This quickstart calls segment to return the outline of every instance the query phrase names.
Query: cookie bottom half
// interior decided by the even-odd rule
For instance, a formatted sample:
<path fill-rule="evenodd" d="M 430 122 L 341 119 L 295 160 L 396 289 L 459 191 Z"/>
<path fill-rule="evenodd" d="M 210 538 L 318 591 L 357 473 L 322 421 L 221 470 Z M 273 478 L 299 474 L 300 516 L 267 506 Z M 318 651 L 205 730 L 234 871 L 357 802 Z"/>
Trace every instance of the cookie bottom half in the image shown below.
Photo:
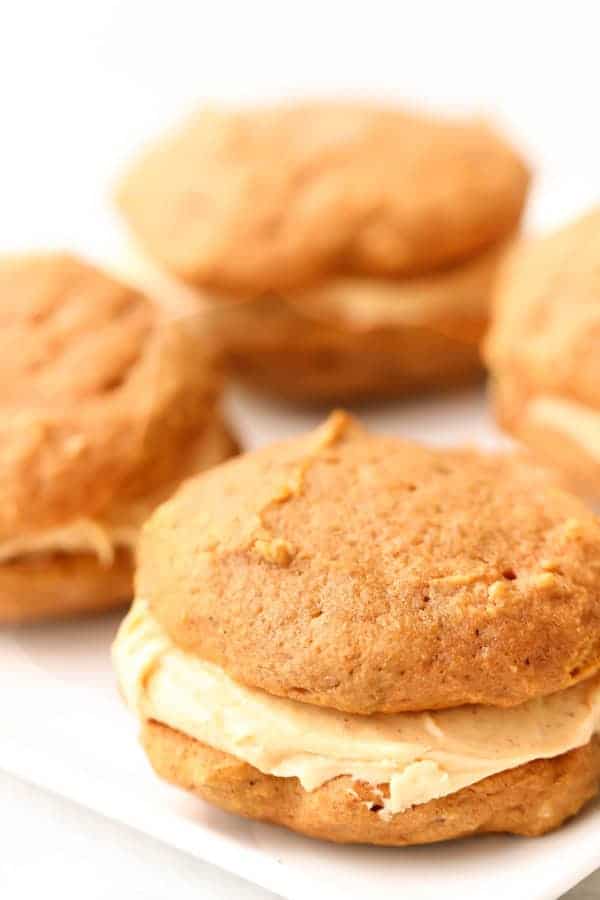
<path fill-rule="evenodd" d="M 557 827 L 580 810 L 597 792 L 600 786 L 600 741 L 596 738 L 585 746 L 551 759 L 534 761 L 483 780 L 453 794 L 409 809 L 386 819 L 380 815 L 381 794 L 370 785 L 353 782 L 349 777 L 339 777 L 310 792 L 304 790 L 296 778 L 281 778 L 264 774 L 249 765 L 155 721 L 148 721 L 143 724 L 141 740 L 152 765 L 159 776 L 221 808 L 248 818 L 278 824 L 305 835 L 339 843 L 362 843 L 397 846 L 431 843 L 481 833 L 505 832 L 536 837 Z"/>
<path fill-rule="evenodd" d="M 477 343 L 425 328 L 405 330 L 388 330 L 365 334 L 336 335 L 330 342 L 324 330 L 317 341 L 304 340 L 300 333 L 295 340 L 280 345 L 244 346 L 237 342 L 225 343 L 225 364 L 232 375 L 251 386 L 271 395 L 306 404 L 323 404 L 335 402 L 387 399 L 412 395 L 427 391 L 451 389 L 474 383 L 483 378 L 483 368 Z M 477 323 L 477 330 L 483 332 L 484 323 Z"/>
<path fill-rule="evenodd" d="M 111 566 L 102 565 L 93 553 L 67 553 L 43 554 L 0 564 L 0 623 L 16 623 L 49 618 L 58 618 L 80 613 L 95 613 L 122 605 L 131 600 L 134 568 L 133 554 L 128 549 L 117 549 Z"/>

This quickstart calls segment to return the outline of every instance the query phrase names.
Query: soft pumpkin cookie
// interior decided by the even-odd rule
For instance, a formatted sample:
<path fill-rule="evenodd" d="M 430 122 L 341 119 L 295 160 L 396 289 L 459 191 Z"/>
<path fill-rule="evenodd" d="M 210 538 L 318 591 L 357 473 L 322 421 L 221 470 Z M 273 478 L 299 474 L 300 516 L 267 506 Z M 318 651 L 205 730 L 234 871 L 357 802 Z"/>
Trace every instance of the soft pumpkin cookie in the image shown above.
<path fill-rule="evenodd" d="M 2 387 L 0 434 L 0 621 L 13 621 L 103 608 L 124 600 L 131 595 L 134 550 L 143 519 L 184 478 L 230 456 L 235 446 L 217 412 L 219 380 L 209 354 L 202 354 L 202 344 L 193 327 L 167 319 L 146 297 L 81 261 L 63 254 L 5 259 L 0 264 L 0 383 Z"/>
<path fill-rule="evenodd" d="M 576 486 L 592 497 L 600 500 L 600 208 L 555 234 L 525 243 L 511 255 L 500 279 L 495 302 L 493 324 L 487 341 L 486 354 L 493 376 L 493 399 L 500 424 L 530 447 L 541 458 L 561 469 Z"/>
<path fill-rule="evenodd" d="M 595 793 L 600 775 L 600 760 L 595 739 L 600 705 L 600 522 L 578 500 L 555 486 L 548 476 L 517 457 L 484 456 L 471 451 L 438 451 L 369 433 L 339 412 L 316 432 L 238 458 L 192 480 L 146 522 L 141 541 L 135 603 L 115 642 L 114 657 L 123 695 L 142 720 L 144 744 L 158 773 L 228 809 L 333 840 L 398 844 L 417 843 L 494 829 L 536 834 L 557 826 Z"/>
<path fill-rule="evenodd" d="M 454 121 L 376 106 L 318 103 L 230 112 L 204 112 L 152 147 L 123 178 L 119 193 L 120 207 L 144 251 L 177 278 L 204 292 L 213 307 L 214 333 L 232 373 L 274 393 L 309 401 L 396 395 L 427 388 L 455 386 L 482 374 L 477 345 L 486 324 L 488 300 L 497 262 L 520 221 L 529 181 L 528 169 L 516 152 L 486 124 L 477 120 Z"/>

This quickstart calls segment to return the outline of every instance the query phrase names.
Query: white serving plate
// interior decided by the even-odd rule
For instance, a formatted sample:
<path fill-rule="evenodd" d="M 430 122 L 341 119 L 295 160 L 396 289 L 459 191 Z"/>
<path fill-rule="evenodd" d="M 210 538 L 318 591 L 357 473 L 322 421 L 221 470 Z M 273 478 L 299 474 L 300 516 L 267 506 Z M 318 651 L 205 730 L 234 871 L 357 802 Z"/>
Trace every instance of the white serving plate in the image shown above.
<path fill-rule="evenodd" d="M 10 629 L 0 634 L 0 682 L 3 686 L 0 725 L 0 768 L 64 796 L 293 900 L 356 900 L 375 895 L 380 900 L 402 897 L 411 900 L 492 900 L 509 897 L 513 900 L 554 900 L 600 865 L 600 807 L 599 803 L 556 833 L 537 840 L 503 837 L 488 837 L 413 849 L 388 849 L 330 845 L 297 836 L 282 829 L 237 819 L 156 780 L 136 740 L 136 723 L 117 696 L 108 653 L 120 615 Z M 440 444 L 473 443 L 493 449 L 503 443 L 490 421 L 482 392 L 473 391 L 450 397 L 406 405 L 383 406 L 363 416 L 373 428 Z M 239 393 L 230 396 L 228 405 L 246 446 L 256 446 L 314 425 L 321 417 L 311 412 L 292 414 L 279 407 Z"/>

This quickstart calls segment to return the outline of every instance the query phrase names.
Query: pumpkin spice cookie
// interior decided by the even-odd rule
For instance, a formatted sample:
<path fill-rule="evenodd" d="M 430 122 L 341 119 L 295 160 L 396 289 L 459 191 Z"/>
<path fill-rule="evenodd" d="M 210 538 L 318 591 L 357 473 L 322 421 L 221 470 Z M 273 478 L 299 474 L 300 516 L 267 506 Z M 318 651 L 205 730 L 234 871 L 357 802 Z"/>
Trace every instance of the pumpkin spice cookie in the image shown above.
<path fill-rule="evenodd" d="M 232 455 L 235 445 L 218 414 L 219 379 L 192 326 L 182 321 L 170 321 L 144 296 L 79 260 L 64 254 L 8 258 L 0 262 L 0 381 L 2 392 L 0 479 L 0 621 L 8 622 L 103 609 L 131 597 L 134 551 L 142 521 L 184 478 Z"/>
<path fill-rule="evenodd" d="M 493 395 L 499 423 L 547 462 L 563 470 L 572 483 L 592 498 L 600 499 L 600 208 L 555 234 L 524 244 L 510 256 L 498 285 L 493 326 L 487 341 L 486 353 L 494 378 Z"/>
<path fill-rule="evenodd" d="M 487 320 L 487 303 L 499 256 L 520 222 L 529 180 L 528 170 L 517 154 L 482 121 L 450 121 L 389 108 L 323 103 L 200 115 L 150 150 L 125 176 L 119 194 L 120 206 L 143 250 L 176 277 L 201 290 L 211 306 L 214 334 L 233 373 L 263 388 L 301 400 L 326 401 L 339 397 L 387 396 L 470 381 L 482 372 L 477 346 Z"/>
<path fill-rule="evenodd" d="M 540 834 L 560 824 L 595 794 L 600 782 L 600 746 L 596 737 L 600 704 L 600 522 L 576 498 L 556 487 L 546 474 L 519 458 L 427 449 L 393 438 L 370 435 L 345 414 L 335 413 L 317 432 L 240 457 L 196 478 L 156 511 L 143 528 L 134 603 L 112 649 L 122 693 L 141 720 L 143 744 L 158 774 L 226 809 L 333 841 L 396 844 L 422 843 L 486 831 Z"/>

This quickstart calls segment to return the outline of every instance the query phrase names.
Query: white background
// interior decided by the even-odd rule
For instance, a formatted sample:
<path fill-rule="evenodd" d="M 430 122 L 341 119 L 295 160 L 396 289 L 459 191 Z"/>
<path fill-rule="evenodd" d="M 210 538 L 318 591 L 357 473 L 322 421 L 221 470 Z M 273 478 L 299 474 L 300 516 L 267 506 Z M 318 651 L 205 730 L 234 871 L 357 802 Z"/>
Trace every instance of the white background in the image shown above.
<path fill-rule="evenodd" d="M 114 218 L 106 201 L 118 172 L 139 143 L 201 101 L 247 102 L 278 97 L 321 95 L 369 96 L 428 104 L 443 109 L 483 112 L 493 115 L 525 150 L 538 172 L 528 220 L 533 228 L 549 227 L 600 200 L 600 13 L 595 2 L 412 2 L 236 2 L 106 0 L 95 2 L 55 0 L 5 0 L 0 6 L 0 249 L 69 245 L 101 257 L 115 252 Z M 266 893 L 88 813 L 0 774 L 0 895 L 25 899 L 61 889 L 63 897 L 105 897 L 112 888 L 117 897 L 267 897 Z M 595 888 L 576 897 L 599 896 L 600 881 Z"/>

